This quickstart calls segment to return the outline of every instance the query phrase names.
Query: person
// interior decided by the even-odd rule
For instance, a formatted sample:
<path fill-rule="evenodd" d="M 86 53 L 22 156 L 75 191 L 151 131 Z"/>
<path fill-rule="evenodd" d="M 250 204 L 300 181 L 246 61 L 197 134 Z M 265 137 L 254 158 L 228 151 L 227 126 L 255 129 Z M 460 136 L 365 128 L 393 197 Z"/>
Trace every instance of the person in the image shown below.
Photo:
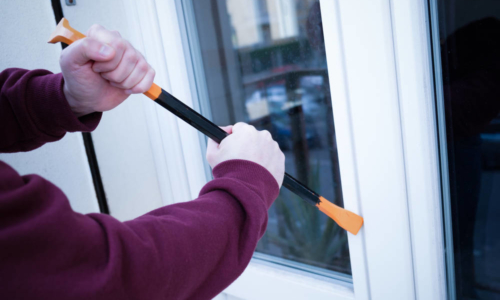
<path fill-rule="evenodd" d="M 37 175 L 21 176 L 13 169 L 0 160 L 0 294 L 2 299 L 212 299 L 240 275 L 248 264 L 267 224 L 267 211 L 278 195 L 284 176 L 284 156 L 270 134 L 243 123 L 238 123 L 224 128 L 230 135 L 219 144 L 209 140 L 206 157 L 213 170 L 214 179 L 203 187 L 197 200 L 162 207 L 130 221 L 120 222 L 109 215 L 94 213 L 83 215 L 72 211 L 65 195 L 56 186 Z M 74 43 L 63 51 L 60 58 L 61 74 L 53 74 L 45 70 L 7 69 L 0 73 L 0 152 L 28 151 L 62 138 L 66 132 L 91 131 L 98 125 L 103 111 L 115 108 L 131 94 L 146 92 L 153 82 L 155 74 L 142 55 L 117 33 L 96 25 L 90 28 L 85 38 Z"/>

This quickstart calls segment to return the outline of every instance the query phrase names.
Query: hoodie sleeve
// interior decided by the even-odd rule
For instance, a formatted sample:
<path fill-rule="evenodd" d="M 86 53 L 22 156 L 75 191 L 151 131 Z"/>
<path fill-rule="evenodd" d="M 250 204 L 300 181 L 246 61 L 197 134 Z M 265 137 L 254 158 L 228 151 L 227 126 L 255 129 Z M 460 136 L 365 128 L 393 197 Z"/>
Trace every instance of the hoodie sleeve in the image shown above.
<path fill-rule="evenodd" d="M 100 120 L 102 113 L 94 113 L 78 118 L 72 112 L 64 95 L 63 88 L 64 80 L 62 74 L 54 74 L 45 70 L 27 70 L 14 68 L 4 70 L 0 74 L 0 152 L 15 152 L 32 150 L 41 146 L 46 143 L 61 139 L 66 132 L 85 131 L 91 131 L 95 129 Z"/>
<path fill-rule="evenodd" d="M 7 299 L 211 299 L 222 291 L 240 275 L 249 263 L 259 240 L 265 232 L 268 219 L 267 211 L 279 193 L 278 184 L 272 175 L 260 165 L 245 160 L 231 160 L 220 164 L 213 169 L 214 179 L 203 188 L 198 198 L 192 201 L 165 206 L 130 221 L 121 222 L 108 215 L 100 214 L 81 215 L 72 211 L 64 194 L 51 183 L 36 175 L 20 176 L 11 168 L 0 162 L 0 246 L 0 283 L 0 294 Z"/>

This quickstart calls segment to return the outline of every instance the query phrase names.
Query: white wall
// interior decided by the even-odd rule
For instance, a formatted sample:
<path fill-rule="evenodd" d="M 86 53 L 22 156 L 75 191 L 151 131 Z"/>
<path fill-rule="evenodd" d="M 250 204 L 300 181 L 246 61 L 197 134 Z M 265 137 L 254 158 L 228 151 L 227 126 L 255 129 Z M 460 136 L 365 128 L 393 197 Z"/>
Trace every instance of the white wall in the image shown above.
<path fill-rule="evenodd" d="M 1 1 L 0 18 L 2 25 L 0 29 L 0 40 L 2 44 L 0 51 L 0 70 L 12 67 L 31 69 L 43 68 L 56 73 L 60 71 L 58 62 L 61 50 L 61 46 L 46 43 L 48 38 L 55 27 L 55 19 L 50 1 Z M 6 162 L 16 169 L 21 175 L 33 173 L 38 174 L 46 178 L 62 189 L 69 199 L 73 209 L 81 213 L 98 212 L 99 210 L 81 133 L 70 133 L 58 142 L 47 144 L 36 150 L 26 153 L 0 154 L 0 159 Z"/>
<path fill-rule="evenodd" d="M 148 118 L 146 111 L 157 105 L 142 95 L 132 95 L 122 104 L 114 110 L 104 113 L 101 122 L 92 135 L 97 158 L 107 200 L 111 215 L 121 220 L 129 220 L 164 205 L 164 199 L 173 199 L 167 176 L 163 176 L 157 167 L 156 154 L 159 162 L 164 154 L 161 146 L 156 148 L 163 153 L 156 153 L 153 146 L 161 142 L 161 136 L 155 136 L 148 127 L 155 129 L 154 120 Z M 99 24 L 111 30 L 117 30 L 137 48 L 144 53 L 142 46 L 142 37 L 141 30 L 137 23 L 137 13 L 134 8 L 135 3 L 127 1 L 116 0 L 100 1 L 96 0 L 80 1 L 74 6 L 68 6 L 62 1 L 63 14 L 73 28 L 84 33 L 94 24 Z"/>

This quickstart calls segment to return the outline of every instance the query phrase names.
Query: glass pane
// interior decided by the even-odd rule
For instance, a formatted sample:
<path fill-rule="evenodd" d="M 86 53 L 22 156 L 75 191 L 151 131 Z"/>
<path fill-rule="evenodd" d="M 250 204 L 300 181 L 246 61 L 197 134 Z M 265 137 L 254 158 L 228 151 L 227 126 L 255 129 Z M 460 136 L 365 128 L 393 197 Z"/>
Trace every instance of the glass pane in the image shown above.
<path fill-rule="evenodd" d="M 446 135 L 448 170 L 443 171 L 449 178 L 451 213 L 451 219 L 445 220 L 452 228 L 455 281 L 449 283 L 455 291 L 457 299 L 500 299 L 500 131 L 500 19 L 500 1 L 457 1 L 439 1 L 439 33 L 441 53 L 442 85 L 444 96 L 444 112 L 441 117 L 446 119 Z"/>
<path fill-rule="evenodd" d="M 269 130 L 286 155 L 286 171 L 334 203 L 343 206 L 342 195 L 329 86 L 319 2 L 310 0 L 214 0 L 209 1 L 192 1 L 194 20 L 197 33 L 193 39 L 193 31 L 190 36 L 192 49 L 199 47 L 202 63 L 196 64 L 197 59 L 193 58 L 198 91 L 206 90 L 207 95 L 200 94 L 200 99 L 207 99 L 213 121 L 221 126 L 241 121 L 249 123 L 261 130 Z M 294 261 L 345 273 L 351 274 L 348 245 L 346 232 L 317 210 L 283 188 L 280 195 L 269 212 L 269 220 L 267 232 L 257 247 L 257 251 Z"/>

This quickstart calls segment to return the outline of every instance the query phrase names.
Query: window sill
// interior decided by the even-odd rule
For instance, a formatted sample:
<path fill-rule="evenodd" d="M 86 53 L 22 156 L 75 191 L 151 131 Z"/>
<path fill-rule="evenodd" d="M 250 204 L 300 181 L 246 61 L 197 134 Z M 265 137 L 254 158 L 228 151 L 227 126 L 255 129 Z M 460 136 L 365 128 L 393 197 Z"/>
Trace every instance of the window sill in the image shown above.
<path fill-rule="evenodd" d="M 335 279 L 331 275 L 326 276 L 313 273 L 308 270 L 304 270 L 296 269 L 267 261 L 260 258 L 254 257 L 245 271 L 235 282 L 224 291 L 226 294 L 248 300 L 257 299 L 342 299 L 355 299 L 352 281 L 349 276 L 335 273 Z M 262 256 L 260 253 L 255 256 Z"/>

